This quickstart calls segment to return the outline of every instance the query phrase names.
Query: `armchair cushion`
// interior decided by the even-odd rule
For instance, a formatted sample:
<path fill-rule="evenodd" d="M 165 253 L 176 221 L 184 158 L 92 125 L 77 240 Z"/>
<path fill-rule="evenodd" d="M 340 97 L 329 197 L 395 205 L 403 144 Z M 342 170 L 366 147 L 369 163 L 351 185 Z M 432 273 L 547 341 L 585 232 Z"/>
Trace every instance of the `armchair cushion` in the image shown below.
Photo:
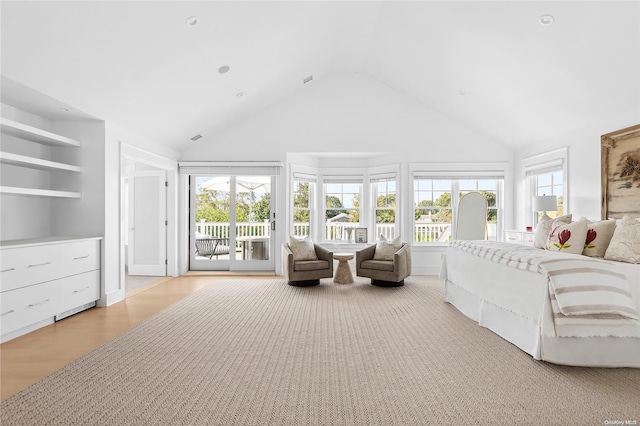
<path fill-rule="evenodd" d="M 362 268 L 375 270 L 386 271 L 394 271 L 394 266 L 393 261 L 368 260 L 362 262 L 361 265 Z"/>
<path fill-rule="evenodd" d="M 318 259 L 314 245 L 314 244 L 308 235 L 301 239 L 291 236 L 290 235 L 289 244 L 290 248 L 293 255 L 293 261 L 299 261 L 316 260 Z"/>
<path fill-rule="evenodd" d="M 374 260 L 393 261 L 394 254 L 399 250 L 402 245 L 401 241 L 399 236 L 392 240 L 387 240 L 385 236 L 381 234 L 378 241 L 376 245 L 374 256 Z"/>
<path fill-rule="evenodd" d="M 371 278 L 371 284 L 381 286 L 400 286 L 404 284 L 404 279 L 410 275 L 412 266 L 411 257 L 411 245 L 407 243 L 401 243 L 401 247 L 394 252 L 391 260 L 378 260 L 374 257 L 378 245 L 372 245 L 356 252 L 356 276 L 365 277 Z"/>
<path fill-rule="evenodd" d="M 325 260 L 313 260 L 309 261 L 294 261 L 294 271 L 311 271 L 327 269 L 329 268 L 329 263 Z"/>

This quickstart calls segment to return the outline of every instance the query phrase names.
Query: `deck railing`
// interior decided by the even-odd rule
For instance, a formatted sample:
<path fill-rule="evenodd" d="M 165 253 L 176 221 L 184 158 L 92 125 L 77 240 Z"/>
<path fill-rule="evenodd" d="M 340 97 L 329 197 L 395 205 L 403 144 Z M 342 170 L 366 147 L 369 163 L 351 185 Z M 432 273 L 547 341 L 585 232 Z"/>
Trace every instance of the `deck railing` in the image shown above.
<path fill-rule="evenodd" d="M 423 223 L 415 222 L 413 242 L 446 242 L 451 240 L 451 223 Z M 326 241 L 354 241 L 354 229 L 360 227 L 360 223 L 352 222 L 326 222 L 325 227 L 325 233 L 324 237 Z M 270 237 L 271 231 L 269 222 L 258 223 L 240 222 L 236 224 L 236 237 L 250 236 L 261 237 Z M 229 222 L 197 222 L 195 231 L 200 234 L 225 238 L 229 238 Z M 395 237 L 395 224 L 380 223 L 376 224 L 375 235 L 368 235 L 375 240 L 382 234 L 389 240 Z M 293 236 L 304 236 L 309 234 L 309 223 L 293 223 Z M 488 223 L 488 238 L 496 240 L 496 223 Z"/>

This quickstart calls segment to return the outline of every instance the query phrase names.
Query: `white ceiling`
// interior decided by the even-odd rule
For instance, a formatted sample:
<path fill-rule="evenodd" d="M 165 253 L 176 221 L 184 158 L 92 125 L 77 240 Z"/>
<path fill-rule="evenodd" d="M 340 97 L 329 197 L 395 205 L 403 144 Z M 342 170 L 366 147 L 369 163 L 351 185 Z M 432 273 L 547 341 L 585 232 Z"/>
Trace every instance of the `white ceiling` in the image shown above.
<path fill-rule="evenodd" d="M 41 2 L 1 1 L 3 83 L 13 81 L 13 88 L 23 85 L 91 115 L 114 123 L 177 150 L 188 147 L 194 134 L 209 135 L 284 98 L 303 87 L 302 79 L 312 74 L 314 82 L 333 72 L 365 73 L 400 92 L 514 148 L 562 134 L 596 120 L 640 109 L 640 1 L 533 2 L 511 1 L 310 2 L 239 1 Z M 543 26 L 537 21 L 545 13 L 556 17 L 552 26 Z M 199 24 L 192 28 L 184 24 L 188 16 L 198 16 Z M 228 64 L 230 71 L 220 75 L 218 68 Z M 60 108 L 52 107 L 58 117 Z"/>

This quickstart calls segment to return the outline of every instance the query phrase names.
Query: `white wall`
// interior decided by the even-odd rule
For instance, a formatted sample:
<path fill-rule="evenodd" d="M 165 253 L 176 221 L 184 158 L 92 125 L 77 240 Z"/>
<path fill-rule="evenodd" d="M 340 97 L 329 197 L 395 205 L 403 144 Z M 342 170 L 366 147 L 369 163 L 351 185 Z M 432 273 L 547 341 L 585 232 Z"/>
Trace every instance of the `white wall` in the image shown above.
<path fill-rule="evenodd" d="M 300 91 L 262 111 L 213 135 L 208 135 L 180 154 L 180 161 L 235 160 L 253 161 L 272 160 L 285 161 L 287 152 L 368 152 L 372 151 L 398 153 L 407 161 L 511 161 L 511 150 L 502 145 L 403 95 L 364 74 L 331 74 L 323 79 L 316 80 L 302 87 Z"/>
<path fill-rule="evenodd" d="M 400 165 L 403 177 L 407 180 L 408 163 L 511 163 L 513 156 L 511 149 L 390 88 L 367 75 L 351 73 L 347 74 L 332 74 L 302 87 L 300 91 L 272 106 L 213 135 L 208 135 L 180 154 L 180 161 L 281 161 L 285 164 L 290 163 L 331 168 L 340 167 L 346 168 L 380 166 L 390 164 Z M 414 273 L 438 273 L 443 247 L 416 247 L 413 251 Z M 285 167 L 278 186 L 278 210 L 286 211 L 286 174 L 289 169 Z M 275 242 L 286 241 L 288 234 L 284 220 L 280 220 Z M 334 153 L 315 160 L 303 155 L 310 152 Z M 276 271 L 280 269 L 280 251 L 276 250 Z M 385 153 L 378 156 L 369 156 L 370 152 Z M 409 210 L 402 216 L 412 218 Z M 357 152 L 366 153 L 358 157 Z M 507 196 L 512 194 L 510 186 Z"/>
<path fill-rule="evenodd" d="M 529 224 L 525 224 L 524 174 L 522 159 L 538 154 L 544 153 L 562 147 L 568 147 L 568 186 L 569 209 L 566 213 L 571 213 L 575 219 L 584 216 L 593 220 L 599 220 L 601 216 L 601 150 L 600 139 L 601 135 L 638 124 L 640 120 L 640 109 L 636 109 L 614 119 L 604 119 L 560 136 L 525 147 L 515 152 L 514 161 L 515 192 L 514 197 L 516 204 L 515 228 L 522 229 Z"/>

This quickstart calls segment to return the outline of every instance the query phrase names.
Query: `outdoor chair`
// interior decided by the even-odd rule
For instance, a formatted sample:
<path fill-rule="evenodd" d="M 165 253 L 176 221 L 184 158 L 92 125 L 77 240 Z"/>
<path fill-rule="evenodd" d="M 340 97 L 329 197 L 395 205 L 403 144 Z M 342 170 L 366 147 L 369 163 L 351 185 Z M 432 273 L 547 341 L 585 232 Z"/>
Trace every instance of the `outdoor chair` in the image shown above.
<path fill-rule="evenodd" d="M 208 257 L 210 260 L 215 255 L 217 260 L 219 255 L 228 255 L 230 252 L 230 243 L 228 238 L 209 237 L 211 238 L 197 238 L 195 242 L 196 248 L 196 255 L 204 257 Z"/>

